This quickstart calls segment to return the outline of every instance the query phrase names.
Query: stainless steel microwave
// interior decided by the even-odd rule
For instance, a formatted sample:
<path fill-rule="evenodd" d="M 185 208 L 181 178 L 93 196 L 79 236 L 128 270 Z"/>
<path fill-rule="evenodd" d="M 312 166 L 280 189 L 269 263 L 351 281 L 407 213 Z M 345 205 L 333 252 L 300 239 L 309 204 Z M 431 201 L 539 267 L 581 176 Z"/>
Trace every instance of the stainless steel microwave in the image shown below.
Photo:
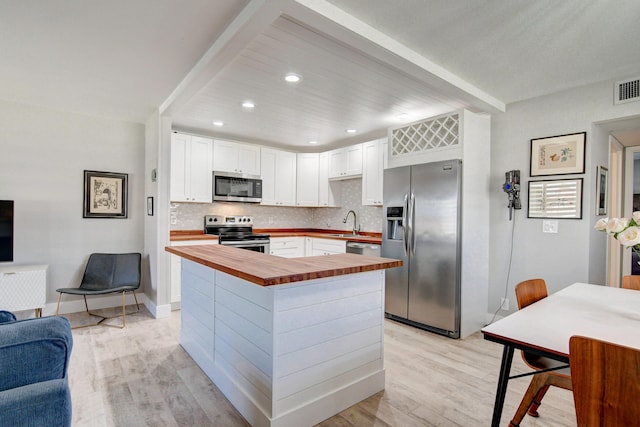
<path fill-rule="evenodd" d="M 260 176 L 253 175 L 214 171 L 213 174 L 213 201 L 247 202 L 258 203 L 262 201 L 262 180 Z"/>

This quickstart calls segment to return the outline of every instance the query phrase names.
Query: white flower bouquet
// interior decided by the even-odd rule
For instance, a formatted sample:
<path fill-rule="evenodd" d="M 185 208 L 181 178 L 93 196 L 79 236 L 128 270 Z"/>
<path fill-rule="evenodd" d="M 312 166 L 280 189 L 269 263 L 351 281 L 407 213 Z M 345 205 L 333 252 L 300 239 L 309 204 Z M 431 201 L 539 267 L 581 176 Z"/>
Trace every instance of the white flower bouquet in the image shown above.
<path fill-rule="evenodd" d="M 619 243 L 628 248 L 630 248 L 636 253 L 640 254 L 640 248 L 637 246 L 640 245 L 640 211 L 634 211 L 630 219 L 626 218 L 603 218 L 597 221 L 594 227 L 596 229 L 607 233 L 615 238 Z"/>

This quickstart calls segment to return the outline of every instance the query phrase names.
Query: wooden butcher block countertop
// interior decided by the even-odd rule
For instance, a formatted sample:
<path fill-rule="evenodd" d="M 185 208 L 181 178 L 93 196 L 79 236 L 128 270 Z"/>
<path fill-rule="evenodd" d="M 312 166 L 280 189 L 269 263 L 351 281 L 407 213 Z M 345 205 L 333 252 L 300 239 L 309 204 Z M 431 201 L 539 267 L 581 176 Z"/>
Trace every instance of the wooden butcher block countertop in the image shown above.
<path fill-rule="evenodd" d="M 367 232 L 362 232 L 356 236 L 349 235 L 345 236 L 334 236 L 330 234 L 345 234 L 349 231 L 339 230 L 305 229 L 254 229 L 253 233 L 268 234 L 272 237 L 311 237 L 360 242 L 363 243 L 381 244 L 381 233 Z M 205 234 L 200 230 L 176 230 L 170 232 L 170 241 L 214 240 L 217 240 L 217 235 Z"/>
<path fill-rule="evenodd" d="M 402 265 L 402 261 L 393 259 L 366 256 L 354 254 L 340 254 L 299 258 L 284 258 L 222 245 L 194 245 L 190 246 L 167 246 L 164 250 L 195 262 L 262 286 L 269 286 L 370 271 L 398 267 Z"/>

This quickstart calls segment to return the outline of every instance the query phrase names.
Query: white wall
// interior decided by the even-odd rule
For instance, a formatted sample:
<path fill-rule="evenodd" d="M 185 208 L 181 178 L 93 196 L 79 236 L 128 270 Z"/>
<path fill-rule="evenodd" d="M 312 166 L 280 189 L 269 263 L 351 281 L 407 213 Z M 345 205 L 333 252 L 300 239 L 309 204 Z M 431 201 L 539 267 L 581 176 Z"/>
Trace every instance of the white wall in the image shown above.
<path fill-rule="evenodd" d="M 513 287 L 522 280 L 539 277 L 545 278 L 550 294 L 575 282 L 605 283 L 605 235 L 592 229 L 595 222 L 595 174 L 597 165 L 608 165 L 608 134 L 602 130 L 598 123 L 640 114 L 640 102 L 613 106 L 613 82 L 603 82 L 508 105 L 506 112 L 492 117 L 491 178 L 493 191 L 491 197 L 491 226 L 489 311 L 495 311 L 505 291 L 510 255 L 511 230 L 514 230 L 512 266 L 508 283 L 507 297 L 512 311 L 517 307 Z M 583 220 L 559 220 L 559 234 L 542 234 L 542 219 L 527 219 L 527 184 L 529 180 L 530 139 L 583 131 L 587 133 L 585 174 L 554 177 L 535 177 L 541 179 L 583 177 Z M 512 169 L 521 169 L 523 210 L 515 211 L 515 223 L 508 220 L 507 197 L 501 190 L 505 172 Z"/>
<path fill-rule="evenodd" d="M 78 286 L 88 255 L 93 252 L 142 252 L 144 243 L 143 224 L 144 207 L 143 194 L 144 148 L 144 127 L 140 125 L 0 101 L 0 199 L 15 199 L 15 226 L 14 260 L 16 264 L 39 263 L 49 264 L 47 276 L 47 304 L 44 314 L 52 314 L 57 300 L 56 288 Z M 83 170 L 94 170 L 127 173 L 129 178 L 128 219 L 83 219 Z"/>

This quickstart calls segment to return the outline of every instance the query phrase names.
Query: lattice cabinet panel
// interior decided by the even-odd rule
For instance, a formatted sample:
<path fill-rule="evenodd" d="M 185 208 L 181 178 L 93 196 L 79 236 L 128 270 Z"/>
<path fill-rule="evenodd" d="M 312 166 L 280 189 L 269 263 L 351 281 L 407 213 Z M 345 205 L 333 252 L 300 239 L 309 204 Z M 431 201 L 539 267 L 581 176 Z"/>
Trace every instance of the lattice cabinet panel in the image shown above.
<path fill-rule="evenodd" d="M 398 156 L 416 153 L 422 153 L 445 148 L 452 148 L 460 144 L 459 131 L 459 113 L 438 117 L 415 123 L 391 131 L 391 156 Z"/>
<path fill-rule="evenodd" d="M 8 265 L 0 267 L 0 308 L 5 310 L 14 311 L 21 311 L 31 309 L 35 309 L 39 315 L 46 304 L 46 275 L 47 265 Z"/>

